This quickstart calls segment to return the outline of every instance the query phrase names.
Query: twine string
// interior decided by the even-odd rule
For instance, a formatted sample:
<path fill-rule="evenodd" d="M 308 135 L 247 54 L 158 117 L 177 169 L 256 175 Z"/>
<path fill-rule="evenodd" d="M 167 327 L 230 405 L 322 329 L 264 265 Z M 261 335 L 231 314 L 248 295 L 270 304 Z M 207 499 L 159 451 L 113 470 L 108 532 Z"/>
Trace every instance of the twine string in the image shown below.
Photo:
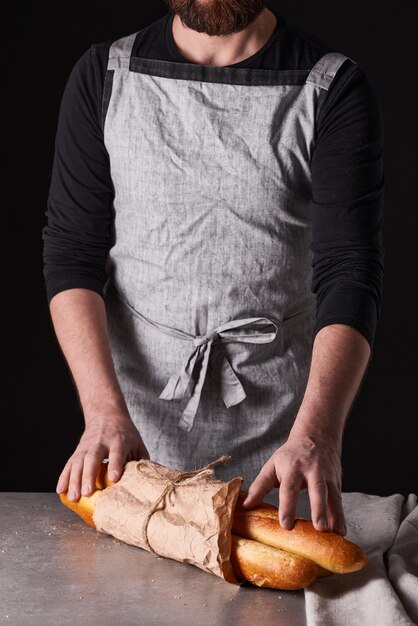
<path fill-rule="evenodd" d="M 161 502 L 164 501 L 165 497 L 174 490 L 176 486 L 189 484 L 200 478 L 209 477 L 213 475 L 212 467 L 221 463 L 228 461 L 231 457 L 227 455 L 224 455 L 209 463 L 200 469 L 189 472 L 182 472 L 174 479 L 165 478 L 164 480 L 165 486 L 160 495 L 159 495 L 151 506 L 145 518 L 142 529 L 142 538 L 149 551 L 158 556 L 160 556 L 150 544 L 148 533 L 148 528 L 151 518 L 156 511 Z M 142 461 L 139 461 L 136 466 L 139 473 L 140 471 L 139 467 Z"/>

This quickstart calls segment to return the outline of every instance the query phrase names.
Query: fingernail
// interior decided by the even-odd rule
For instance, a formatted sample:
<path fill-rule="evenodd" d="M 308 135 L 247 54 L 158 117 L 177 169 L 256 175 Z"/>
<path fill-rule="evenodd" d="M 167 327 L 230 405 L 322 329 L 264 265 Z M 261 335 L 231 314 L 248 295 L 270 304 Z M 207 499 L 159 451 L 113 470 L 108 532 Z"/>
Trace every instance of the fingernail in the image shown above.
<path fill-rule="evenodd" d="M 290 516 L 288 515 L 287 515 L 283 517 L 281 521 L 281 526 L 286 529 L 291 529 L 292 527 L 292 520 Z"/>
<path fill-rule="evenodd" d="M 322 516 L 317 521 L 318 526 L 320 526 L 323 530 L 327 530 L 328 528 L 328 523 L 326 518 Z"/>
<path fill-rule="evenodd" d="M 77 499 L 77 493 L 75 489 L 72 489 L 69 494 L 69 498 L 70 500 Z"/>
<path fill-rule="evenodd" d="M 115 470 L 112 470 L 109 474 L 110 481 L 111 480 L 115 480 L 117 478 L 118 474 L 119 473 Z"/>
<path fill-rule="evenodd" d="M 90 485 L 88 484 L 84 484 L 82 488 L 82 495 L 88 495 L 88 494 L 90 491 Z"/>
<path fill-rule="evenodd" d="M 345 525 L 344 524 L 339 526 L 338 525 L 337 531 L 339 534 L 344 535 L 347 533 L 347 529 Z"/>
<path fill-rule="evenodd" d="M 58 495 L 64 491 L 62 483 L 61 485 L 60 483 L 57 487 L 56 491 Z"/>

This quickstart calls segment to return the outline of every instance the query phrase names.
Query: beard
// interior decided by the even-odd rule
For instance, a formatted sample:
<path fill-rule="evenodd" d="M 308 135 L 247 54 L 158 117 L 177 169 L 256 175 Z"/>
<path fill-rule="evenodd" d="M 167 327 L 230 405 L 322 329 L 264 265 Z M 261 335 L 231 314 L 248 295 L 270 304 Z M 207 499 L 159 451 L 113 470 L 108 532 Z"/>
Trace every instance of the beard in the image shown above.
<path fill-rule="evenodd" d="M 172 12 L 178 15 L 183 25 L 195 31 L 203 33 L 212 36 L 225 36 L 242 31 L 255 19 L 259 16 L 266 6 L 266 0 L 164 0 Z"/>

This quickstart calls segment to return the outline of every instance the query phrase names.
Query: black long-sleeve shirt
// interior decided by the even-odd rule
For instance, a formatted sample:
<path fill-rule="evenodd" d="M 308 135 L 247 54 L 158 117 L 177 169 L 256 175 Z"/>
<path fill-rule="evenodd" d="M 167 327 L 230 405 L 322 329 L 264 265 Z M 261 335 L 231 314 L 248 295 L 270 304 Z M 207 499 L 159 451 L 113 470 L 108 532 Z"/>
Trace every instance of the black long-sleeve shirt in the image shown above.
<path fill-rule="evenodd" d="M 338 323 L 349 325 L 361 332 L 372 346 L 381 305 L 384 250 L 382 242 L 384 183 L 383 148 L 383 115 L 374 87 L 360 66 L 347 60 L 340 68 L 328 92 L 318 117 L 311 166 L 312 179 L 313 259 L 313 276 L 312 289 L 317 299 L 317 311 L 314 335 L 326 325 Z M 60 109 L 51 182 L 47 208 L 48 222 L 44 229 L 44 272 L 48 301 L 61 291 L 73 288 L 90 289 L 102 295 L 107 276 L 105 266 L 111 239 L 113 190 L 108 154 L 105 147 L 101 122 L 102 92 L 111 40 L 91 46 L 76 62 L 67 82 Z M 276 28 L 264 46 L 247 60 L 229 66 L 266 69 L 309 69 L 332 48 L 291 24 L 276 10 L 272 9 L 277 18 Z M 191 63 L 176 48 L 172 34 L 172 13 L 167 14 L 139 32 L 133 50 L 133 56 Z"/>

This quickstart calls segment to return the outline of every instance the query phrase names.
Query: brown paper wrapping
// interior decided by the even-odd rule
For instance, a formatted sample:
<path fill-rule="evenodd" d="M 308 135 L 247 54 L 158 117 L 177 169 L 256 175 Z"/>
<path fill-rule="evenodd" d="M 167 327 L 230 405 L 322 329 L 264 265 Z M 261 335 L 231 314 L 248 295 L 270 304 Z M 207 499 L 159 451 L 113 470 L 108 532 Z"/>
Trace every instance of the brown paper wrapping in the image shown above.
<path fill-rule="evenodd" d="M 234 574 L 230 560 L 232 518 L 242 484 L 243 478 L 238 476 L 227 482 L 215 480 L 213 466 L 231 458 L 222 457 L 202 468 L 192 472 L 181 472 L 149 460 L 131 461 L 127 463 L 119 481 L 103 490 L 96 502 L 93 517 L 97 530 L 109 534 L 122 541 L 150 551 L 160 556 L 191 564 L 235 584 L 240 584 Z"/>

